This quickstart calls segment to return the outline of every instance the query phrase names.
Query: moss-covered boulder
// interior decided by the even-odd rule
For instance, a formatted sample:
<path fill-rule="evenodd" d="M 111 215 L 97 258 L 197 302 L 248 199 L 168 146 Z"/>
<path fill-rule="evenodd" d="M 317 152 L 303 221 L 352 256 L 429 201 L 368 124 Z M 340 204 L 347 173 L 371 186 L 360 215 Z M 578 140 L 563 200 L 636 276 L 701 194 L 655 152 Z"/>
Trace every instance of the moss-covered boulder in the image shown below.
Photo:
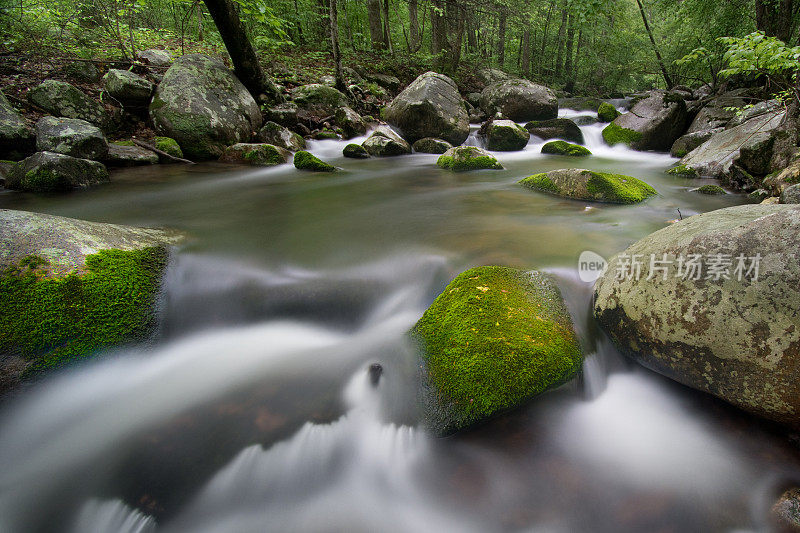
<path fill-rule="evenodd" d="M 336 110 L 334 117 L 335 123 L 341 129 L 343 139 L 350 139 L 356 137 L 365 135 L 367 128 L 366 124 L 360 115 L 350 107 L 344 106 Z"/>
<path fill-rule="evenodd" d="M 30 127 L 22 116 L 13 108 L 1 91 L 0 94 L 0 160 L 18 160 L 34 153 L 36 148 L 36 139 L 34 130 Z"/>
<path fill-rule="evenodd" d="M 453 147 L 450 143 L 442 139 L 428 137 L 426 138 L 420 139 L 414 143 L 412 147 L 415 152 L 433 154 L 442 154 Z"/>
<path fill-rule="evenodd" d="M 183 158 L 184 156 L 183 152 L 177 142 L 177 141 L 169 137 L 159 136 L 155 138 L 154 147 L 176 158 Z M 162 163 L 173 161 L 168 158 L 159 155 L 159 159 Z"/>
<path fill-rule="evenodd" d="M 91 98 L 74 86 L 65 82 L 54 80 L 46 80 L 39 85 L 30 90 L 27 95 L 29 101 L 54 116 L 79 119 L 84 120 L 104 129 L 108 129 L 112 124 L 112 118 L 101 103 Z"/>
<path fill-rule="evenodd" d="M 754 414 L 800 428 L 800 322 L 800 206 L 782 205 L 743 205 L 691 216 L 645 237 L 609 261 L 607 271 L 595 285 L 594 314 L 598 322 L 622 351 L 647 367 L 692 388 L 707 392 Z M 642 258 L 638 275 L 630 268 L 632 256 Z M 686 264 L 697 254 L 693 266 Z M 653 256 L 659 263 L 650 263 Z"/>
<path fill-rule="evenodd" d="M 692 190 L 695 192 L 706 195 L 724 195 L 728 193 L 721 186 L 711 184 L 707 184 Z"/>
<path fill-rule="evenodd" d="M 577 124 L 572 120 L 564 118 L 556 118 L 556 119 L 537 121 L 530 121 L 525 125 L 525 129 L 531 134 L 543 140 L 554 139 L 560 139 L 579 144 L 584 144 L 584 139 L 583 134 Z"/>
<path fill-rule="evenodd" d="M 561 169 L 533 175 L 520 181 L 520 184 L 532 189 L 566 198 L 588 201 L 610 203 L 631 204 L 640 202 L 658 193 L 653 188 L 641 180 L 628 176 L 598 172 L 582 169 Z"/>
<path fill-rule="evenodd" d="M 365 149 L 371 156 L 382 157 L 389 157 L 410 154 L 412 151 L 410 144 L 396 133 L 389 126 L 378 126 L 362 144 Z"/>
<path fill-rule="evenodd" d="M 336 171 L 336 167 L 324 162 L 309 152 L 305 151 L 300 151 L 295 153 L 293 162 L 295 167 L 300 170 L 319 172 L 332 172 Z"/>
<path fill-rule="evenodd" d="M 363 146 L 354 143 L 350 143 L 344 147 L 343 152 L 343 156 L 348 158 L 359 159 L 366 159 L 371 158 L 369 154 Z"/>
<path fill-rule="evenodd" d="M 191 159 L 215 159 L 222 155 L 225 147 L 236 143 L 249 141 L 253 132 L 261 126 L 262 119 L 259 107 L 245 87 L 221 61 L 201 54 L 189 54 L 181 57 L 167 70 L 150 105 L 150 114 L 158 134 L 175 139 L 185 155 Z"/>
<path fill-rule="evenodd" d="M 155 86 L 152 82 L 128 70 L 110 69 L 104 77 L 104 88 L 107 93 L 125 108 L 138 107 L 146 107 L 150 102 Z"/>
<path fill-rule="evenodd" d="M 481 94 L 481 107 L 488 115 L 493 116 L 499 111 L 504 117 L 517 122 L 524 122 L 534 120 L 544 120 L 556 118 L 558 113 L 558 101 L 553 91 L 546 87 L 524 79 L 510 79 L 496 82 L 486 87 Z"/>
<path fill-rule="evenodd" d="M 123 167 L 155 164 L 159 163 L 159 156 L 155 153 L 147 149 L 138 146 L 119 143 L 110 143 L 108 146 L 108 151 L 106 156 L 103 161 L 107 166 Z"/>
<path fill-rule="evenodd" d="M 287 163 L 292 154 L 287 150 L 270 144 L 262 143 L 237 143 L 226 148 L 223 154 L 220 158 L 221 162 L 244 164 L 255 166 L 274 166 Z"/>
<path fill-rule="evenodd" d="M 403 138 L 412 143 L 420 139 L 428 137 L 442 138 L 454 145 L 462 144 L 469 136 L 469 119 L 465 105 L 456 85 L 449 77 L 433 72 L 426 72 L 418 77 L 395 98 L 386 109 L 385 115 L 386 121 L 399 131 Z"/>
<path fill-rule="evenodd" d="M 557 101 L 560 108 L 578 111 L 590 111 L 594 112 L 598 110 L 599 106 L 603 103 L 601 99 L 590 97 L 571 97 L 567 98 L 561 98 Z"/>
<path fill-rule="evenodd" d="M 76 188 L 84 188 L 109 181 L 109 175 L 107 169 L 102 163 L 51 152 L 38 152 L 13 166 L 6 177 L 5 188 L 31 192 L 59 192 L 66 191 Z"/>
<path fill-rule="evenodd" d="M 260 142 L 268 143 L 292 151 L 296 151 L 305 149 L 306 143 L 302 136 L 277 123 L 272 121 L 267 121 L 258 133 L 258 138 Z"/>
<path fill-rule="evenodd" d="M 609 123 L 616 119 L 621 113 L 611 104 L 607 102 L 603 102 L 598 106 L 597 110 L 598 120 L 601 122 Z"/>
<path fill-rule="evenodd" d="M 503 170 L 503 166 L 488 152 L 480 148 L 472 146 L 459 146 L 450 149 L 439 157 L 437 161 L 437 165 L 442 168 L 458 172 L 487 169 L 494 170 Z"/>
<path fill-rule="evenodd" d="M 522 150 L 527 145 L 530 138 L 530 133 L 524 128 L 509 120 L 493 120 L 488 126 L 486 131 L 487 149 L 497 151 L 515 151 Z"/>
<path fill-rule="evenodd" d="M 179 242 L 180 235 L 164 231 L 97 223 L 20 211 L 0 210 L 0 357 L 0 393 L 8 390 L 26 376 L 95 354 L 103 348 L 144 339 L 153 331 L 157 321 L 156 306 L 167 256 L 167 246 Z"/>
<path fill-rule="evenodd" d="M 603 138 L 609 145 L 625 144 L 636 150 L 668 151 L 676 139 L 684 133 L 688 117 L 685 102 L 680 100 L 670 102 L 666 101 L 666 94 L 662 91 L 651 91 L 647 97 L 636 103 L 630 111 L 618 117 L 608 126 L 603 131 Z"/>
<path fill-rule="evenodd" d="M 577 156 L 579 157 L 592 155 L 592 152 L 588 149 L 582 146 L 561 140 L 557 141 L 552 141 L 547 143 L 542 146 L 541 153 L 548 154 L 572 156 Z"/>
<path fill-rule="evenodd" d="M 84 159 L 101 160 L 105 158 L 109 149 L 105 136 L 99 128 L 84 120 L 47 116 L 40 119 L 36 125 L 37 147 L 38 151 L 46 151 L 58 153 Z"/>
<path fill-rule="evenodd" d="M 697 171 L 685 165 L 679 164 L 669 168 L 665 172 L 668 174 L 676 176 L 691 178 L 695 178 L 699 177 Z"/>
<path fill-rule="evenodd" d="M 517 406 L 549 389 L 562 384 L 579 371 L 582 363 L 582 352 L 558 288 L 551 278 L 539 272 L 524 272 L 507 267 L 488 266 L 467 270 L 454 279 L 428 309 L 412 330 L 412 336 L 419 344 L 422 356 L 421 402 L 426 424 L 437 434 L 446 435 L 471 426 Z"/>
<path fill-rule="evenodd" d="M 674 157 L 682 158 L 711 138 L 714 135 L 723 131 L 723 128 L 714 128 L 716 129 L 705 130 L 686 134 L 678 138 L 673 144 L 670 150 L 670 155 Z"/>
<path fill-rule="evenodd" d="M 348 106 L 349 102 L 346 96 L 335 88 L 322 84 L 309 84 L 297 87 L 292 92 L 294 104 L 301 110 L 309 114 L 321 117 L 327 117 L 335 114 L 336 110 L 342 107 Z"/>

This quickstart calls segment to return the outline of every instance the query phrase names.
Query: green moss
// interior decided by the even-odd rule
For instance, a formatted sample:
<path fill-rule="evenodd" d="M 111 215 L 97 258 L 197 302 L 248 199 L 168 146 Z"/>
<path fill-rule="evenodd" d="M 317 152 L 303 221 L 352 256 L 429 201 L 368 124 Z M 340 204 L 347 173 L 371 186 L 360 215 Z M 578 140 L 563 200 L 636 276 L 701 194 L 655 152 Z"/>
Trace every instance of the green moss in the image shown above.
<path fill-rule="evenodd" d="M 184 157 L 183 153 L 180 147 L 177 142 L 173 139 L 169 137 L 155 137 L 155 148 L 156 148 L 174 157 L 180 158 Z"/>
<path fill-rule="evenodd" d="M 684 149 L 679 149 L 674 151 L 673 156 L 678 158 L 682 158 L 687 155 L 688 151 Z"/>
<path fill-rule="evenodd" d="M 643 134 L 630 129 L 621 127 L 613 123 L 612 123 L 602 130 L 602 135 L 606 143 L 610 145 L 623 144 L 630 145 L 641 140 Z"/>
<path fill-rule="evenodd" d="M 354 143 L 350 143 L 344 147 L 343 152 L 344 157 L 359 159 L 365 159 L 370 157 L 369 153 L 365 150 L 363 146 Z"/>
<path fill-rule="evenodd" d="M 547 143 L 542 147 L 541 152 L 547 154 L 551 154 L 573 156 L 587 156 L 592 155 L 592 152 L 586 148 L 582 146 L 560 140 L 558 141 L 552 141 Z"/>
<path fill-rule="evenodd" d="M 598 106 L 597 111 L 598 115 L 598 119 L 603 122 L 611 122 L 617 118 L 621 114 L 617 110 L 611 103 L 603 102 Z"/>
<path fill-rule="evenodd" d="M 72 273 L 64 277 L 48 277 L 47 260 L 32 255 L 23 259 L 17 267 L 10 267 L 0 273 L 0 351 L 18 355 L 33 362 L 30 370 L 34 372 L 64 364 L 70 361 L 86 357 L 105 347 L 143 338 L 151 332 L 156 323 L 155 305 L 167 256 L 162 248 L 148 248 L 134 251 L 105 250 L 86 258 L 85 271 Z"/>
<path fill-rule="evenodd" d="M 555 194 L 559 194 L 560 190 L 547 175 L 546 173 L 540 173 L 528 177 L 521 180 L 519 183 L 527 187 L 538 190 Z"/>
<path fill-rule="evenodd" d="M 694 178 L 698 177 L 698 173 L 693 169 L 686 165 L 682 164 L 673 167 L 667 170 L 666 169 L 666 173 L 673 175 L 686 177 L 690 177 Z"/>
<path fill-rule="evenodd" d="M 480 149 L 475 147 L 465 146 L 461 146 L 450 150 L 438 158 L 437 165 L 442 168 L 458 172 L 486 169 L 499 170 L 503 169 L 502 165 L 492 156 Z"/>
<path fill-rule="evenodd" d="M 622 175 L 606 173 L 591 172 L 591 176 L 587 183 L 587 189 L 591 195 L 601 195 L 604 201 L 629 204 L 640 202 L 649 197 L 657 194 L 656 190 L 646 183 L 633 177 Z"/>
<path fill-rule="evenodd" d="M 35 168 L 25 173 L 20 183 L 20 189 L 33 192 L 51 192 L 68 190 L 72 188 L 72 185 L 65 175 L 58 173 L 46 168 Z"/>
<path fill-rule="evenodd" d="M 445 425 L 452 431 L 513 407 L 568 379 L 581 367 L 582 352 L 557 287 L 550 279 L 539 273 L 527 273 L 504 267 L 489 266 L 471 269 L 457 276 L 436 299 L 412 330 L 412 335 L 419 342 L 430 382 L 435 389 L 437 403 L 447 405 L 457 420 Z"/>
<path fill-rule="evenodd" d="M 333 172 L 337 169 L 329 164 L 324 162 L 309 152 L 305 151 L 297 151 L 294 156 L 294 165 L 297 169 L 318 172 Z"/>
<path fill-rule="evenodd" d="M 323 129 L 315 134 L 315 138 L 319 140 L 330 139 L 336 139 L 339 137 L 335 131 L 328 129 Z"/>
<path fill-rule="evenodd" d="M 112 144 L 129 147 L 136 146 L 131 140 L 125 140 L 121 141 L 117 141 Z"/>
<path fill-rule="evenodd" d="M 707 184 L 695 189 L 695 191 L 702 194 L 711 195 L 723 195 L 727 193 L 721 186 L 711 184 Z"/>

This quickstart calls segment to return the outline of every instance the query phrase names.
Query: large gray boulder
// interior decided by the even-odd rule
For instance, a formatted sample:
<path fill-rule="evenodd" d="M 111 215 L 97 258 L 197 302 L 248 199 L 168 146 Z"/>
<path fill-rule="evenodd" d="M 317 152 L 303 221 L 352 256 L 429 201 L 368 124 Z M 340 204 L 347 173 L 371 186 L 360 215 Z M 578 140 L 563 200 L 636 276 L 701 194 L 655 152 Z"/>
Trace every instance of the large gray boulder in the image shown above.
<path fill-rule="evenodd" d="M 687 118 L 686 103 L 682 100 L 667 101 L 664 91 L 651 91 L 647 97 L 636 103 L 630 111 L 618 117 L 608 126 L 603 131 L 604 140 L 611 145 L 622 143 L 627 145 L 636 150 L 669 151 L 672 145 L 685 131 Z"/>
<path fill-rule="evenodd" d="M 159 156 L 155 153 L 139 146 L 114 143 L 108 144 L 108 152 L 103 162 L 108 166 L 123 167 L 155 164 L 159 163 Z"/>
<path fill-rule="evenodd" d="M 109 175 L 107 169 L 102 163 L 51 152 L 38 152 L 13 166 L 6 177 L 5 188 L 33 192 L 53 192 L 66 191 L 76 188 L 83 188 L 109 181 Z"/>
<path fill-rule="evenodd" d="M 99 160 L 105 158 L 108 153 L 108 144 L 101 130 L 97 127 L 83 120 L 48 116 L 40 119 L 36 125 L 37 149 L 42 152 L 46 151 L 63 154 L 82 159 Z"/>
<path fill-rule="evenodd" d="M 727 126 L 730 121 L 736 116 L 736 112 L 735 108 L 740 108 L 752 103 L 752 98 L 748 97 L 749 89 L 739 89 L 727 92 L 719 96 L 709 99 L 701 109 L 688 127 L 687 133 L 693 133 Z"/>
<path fill-rule="evenodd" d="M 153 93 L 155 89 L 155 85 L 148 80 L 128 70 L 110 69 L 104 77 L 104 87 L 107 93 L 124 107 L 144 107 L 149 104 Z"/>
<path fill-rule="evenodd" d="M 686 134 L 678 138 L 673 144 L 670 150 L 670 156 L 681 158 L 684 157 L 693 150 L 701 145 L 711 138 L 713 135 L 725 130 L 721 127 L 720 127 L 709 130 L 704 130 Z"/>
<path fill-rule="evenodd" d="M 719 210 L 690 217 L 645 237 L 609 261 L 608 269 L 595 286 L 594 314 L 601 326 L 622 350 L 645 366 L 693 388 L 713 394 L 734 405 L 763 417 L 796 426 L 800 425 L 800 250 L 800 206 L 782 205 L 746 205 Z M 695 271 L 688 265 L 694 254 L 700 254 L 701 269 Z M 641 267 L 637 277 L 634 256 Z"/>
<path fill-rule="evenodd" d="M 412 151 L 411 145 L 390 128 L 386 126 L 378 126 L 362 144 L 362 146 L 370 156 L 384 157 L 410 154 Z"/>
<path fill-rule="evenodd" d="M 494 120 L 487 126 L 486 137 L 487 142 L 486 149 L 494 151 L 516 151 L 524 149 L 530 139 L 530 133 L 524 128 L 509 120 Z"/>
<path fill-rule="evenodd" d="M 100 102 L 94 100 L 77 88 L 68 83 L 55 80 L 46 80 L 39 85 L 30 90 L 27 95 L 29 101 L 54 116 L 81 119 L 105 129 L 111 126 L 111 117 Z"/>
<path fill-rule="evenodd" d="M 553 119 L 557 117 L 558 111 L 558 101 L 553 91 L 546 87 L 523 79 L 509 79 L 511 80 L 498 81 L 488 86 L 482 91 L 480 103 L 483 110 L 491 116 L 499 112 L 506 118 L 518 122 Z"/>
<path fill-rule="evenodd" d="M 783 204 L 800 204 L 800 184 L 794 184 L 785 188 L 782 193 L 780 197 L 780 202 Z"/>
<path fill-rule="evenodd" d="M 481 85 L 485 87 L 494 83 L 511 79 L 511 76 L 503 71 L 495 68 L 483 68 L 475 72 L 475 76 Z"/>
<path fill-rule="evenodd" d="M 463 143 L 469 135 L 469 119 L 464 102 L 459 93 L 456 84 L 447 76 L 433 72 L 426 72 L 418 77 L 395 98 L 386 109 L 386 121 L 398 130 L 405 139 L 411 143 L 426 137 L 442 138 L 455 146 Z"/>
<path fill-rule="evenodd" d="M 171 55 L 167 50 L 153 49 L 140 51 L 137 55 L 137 59 L 142 62 L 152 66 L 161 67 L 167 67 L 171 65 L 173 60 Z"/>
<path fill-rule="evenodd" d="M 553 119 L 540 121 L 531 121 L 525 124 L 525 129 L 531 134 L 543 140 L 554 139 L 562 139 L 573 143 L 584 144 L 584 137 L 578 125 L 572 120 L 564 118 Z"/>
<path fill-rule="evenodd" d="M 297 87 L 292 92 L 293 99 L 298 108 L 306 113 L 321 117 L 327 117 L 335 114 L 336 110 L 342 107 L 348 106 L 349 102 L 346 96 L 335 88 L 322 84 L 309 84 Z"/>
<path fill-rule="evenodd" d="M 776 131 L 781 125 L 784 119 L 785 112 L 781 110 L 757 116 L 740 125 L 712 135 L 706 142 L 681 159 L 680 164 L 692 169 L 700 176 L 720 179 L 724 183 L 740 187 L 746 187 L 754 184 L 748 175 L 766 175 L 770 170 L 770 163 L 772 156 L 772 147 Z"/>
<path fill-rule="evenodd" d="M 157 326 L 157 304 L 168 253 L 167 247 L 178 242 L 180 235 L 166 231 L 98 223 L 22 211 L 0 210 L 0 321 L 0 394 L 15 386 L 23 376 L 95 355 L 103 348 L 146 338 Z"/>
<path fill-rule="evenodd" d="M 225 147 L 236 143 L 249 141 L 253 132 L 261 126 L 262 119 L 259 107 L 245 87 L 221 61 L 201 54 L 181 56 L 167 71 L 150 105 L 150 114 L 158 134 L 176 139 L 186 157 L 197 159 L 219 158 Z"/>
<path fill-rule="evenodd" d="M 27 123 L 23 117 L 13 108 L 4 95 L 0 91 L 0 160 L 19 160 L 31 154 L 35 151 L 35 132 Z"/>

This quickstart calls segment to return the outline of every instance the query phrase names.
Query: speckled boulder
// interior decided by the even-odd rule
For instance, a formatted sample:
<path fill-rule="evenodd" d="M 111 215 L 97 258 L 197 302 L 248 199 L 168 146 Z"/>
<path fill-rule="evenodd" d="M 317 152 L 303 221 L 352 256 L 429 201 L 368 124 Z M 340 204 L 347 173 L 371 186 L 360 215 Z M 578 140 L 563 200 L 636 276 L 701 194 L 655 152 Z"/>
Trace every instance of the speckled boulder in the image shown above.
<path fill-rule="evenodd" d="M 518 122 L 553 119 L 557 117 L 558 111 L 558 101 L 552 90 L 544 86 L 523 79 L 500 80 L 486 87 L 481 94 L 481 107 L 488 115 L 492 116 L 499 111 L 506 118 Z"/>
<path fill-rule="evenodd" d="M 780 202 L 783 204 L 800 204 L 800 184 L 795 184 L 789 186 L 784 189 L 780 197 Z"/>
<path fill-rule="evenodd" d="M 172 64 L 172 57 L 169 51 L 157 49 L 149 49 L 141 51 L 137 54 L 137 59 L 151 66 L 166 67 Z"/>
<path fill-rule="evenodd" d="M 6 178 L 5 187 L 11 189 L 34 192 L 51 192 L 66 191 L 76 188 L 83 188 L 109 181 L 109 175 L 107 169 L 102 163 L 51 152 L 37 152 L 37 153 L 14 165 L 9 172 Z"/>
<path fill-rule="evenodd" d="M 800 205 L 747 205 L 728 208 L 692 216 L 645 237 L 609 261 L 608 270 L 595 286 L 594 314 L 601 326 L 622 350 L 645 366 L 688 386 L 714 395 L 749 412 L 796 427 L 800 425 L 800 250 Z M 678 270 L 679 258 L 688 259 L 691 254 L 701 254 L 703 267 L 699 274 L 686 275 L 688 266 L 684 263 L 682 276 Z M 631 258 L 640 254 L 643 259 L 639 276 L 632 275 Z M 654 253 L 656 260 L 672 261 L 651 274 L 651 257 Z M 759 255 L 758 270 L 748 272 Z M 738 271 L 740 255 L 743 269 Z"/>
<path fill-rule="evenodd" d="M 630 176 L 598 172 L 582 169 L 559 169 L 544 173 L 539 173 L 523 179 L 519 183 L 528 188 L 566 198 L 596 202 L 629 204 L 638 203 L 658 193 L 649 184 Z"/>
<path fill-rule="evenodd" d="M 0 160 L 18 160 L 32 154 L 35 150 L 35 132 L 27 123 L 24 119 L 10 104 L 4 95 L 0 91 Z"/>
<path fill-rule="evenodd" d="M 322 84 L 309 84 L 297 87 L 292 92 L 294 102 L 300 110 L 310 114 L 322 117 L 326 117 L 335 114 L 336 110 L 342 107 L 348 106 L 349 102 L 346 96 L 335 88 Z"/>
<path fill-rule="evenodd" d="M 413 150 L 418 153 L 441 154 L 454 147 L 445 140 L 428 137 L 426 138 L 420 139 L 413 144 Z"/>
<path fill-rule="evenodd" d="M 503 170 L 503 166 L 498 161 L 495 157 L 485 150 L 472 146 L 459 146 L 450 149 L 439 157 L 436 164 L 441 168 L 457 172 L 477 170 Z"/>
<path fill-rule="evenodd" d="M 380 126 L 374 130 L 366 140 L 361 144 L 364 148 L 371 156 L 382 157 L 396 156 L 408 154 L 412 152 L 411 146 L 401 137 L 394 132 L 391 128 L 384 126 Z"/>
<path fill-rule="evenodd" d="M 159 162 L 159 156 L 155 153 L 139 146 L 115 143 L 108 144 L 108 152 L 103 162 L 108 166 L 123 167 L 155 164 Z"/>
<path fill-rule="evenodd" d="M 37 146 L 38 150 L 58 153 L 84 159 L 99 160 L 104 159 L 108 152 L 108 144 L 101 130 L 97 127 L 85 121 L 78 119 L 60 118 L 48 116 L 40 119 L 36 124 Z"/>
<path fill-rule="evenodd" d="M 53 115 L 59 117 L 74 118 L 84 120 L 105 129 L 111 126 L 111 118 L 101 103 L 91 98 L 69 83 L 55 80 L 46 80 L 39 85 L 30 90 L 27 95 L 29 101 Z"/>
<path fill-rule="evenodd" d="M 603 131 L 603 138 L 609 145 L 626 144 L 632 148 L 638 150 L 668 151 L 677 138 L 684 133 L 688 116 L 684 100 L 668 101 L 663 91 L 651 91 L 647 97 L 636 103 L 630 111 L 618 117 L 608 126 Z"/>
<path fill-rule="evenodd" d="M 298 134 L 272 121 L 268 121 L 259 131 L 258 138 L 261 142 L 267 143 L 293 151 L 297 151 L 305 149 L 306 143 L 304 139 Z"/>
<path fill-rule="evenodd" d="M 262 119 L 259 107 L 245 87 L 221 61 L 201 54 L 184 55 L 174 63 L 165 74 L 150 105 L 150 114 L 158 134 L 176 139 L 185 155 L 192 159 L 206 159 L 219 158 L 226 146 L 250 140 L 252 133 L 261 126 Z"/>
<path fill-rule="evenodd" d="M 144 107 L 148 105 L 155 88 L 154 84 L 148 80 L 128 70 L 110 69 L 104 77 L 104 86 L 107 93 L 124 107 Z"/>
<path fill-rule="evenodd" d="M 366 133 L 367 127 L 365 122 L 359 114 L 349 107 L 345 106 L 336 110 L 334 118 L 335 122 L 341 130 L 344 139 L 350 139 L 355 137 L 362 136 Z"/>
<path fill-rule="evenodd" d="M 487 141 L 487 149 L 495 151 L 516 151 L 524 149 L 530 139 L 531 134 L 524 128 L 509 120 L 494 120 L 488 126 L 486 135 Z"/>

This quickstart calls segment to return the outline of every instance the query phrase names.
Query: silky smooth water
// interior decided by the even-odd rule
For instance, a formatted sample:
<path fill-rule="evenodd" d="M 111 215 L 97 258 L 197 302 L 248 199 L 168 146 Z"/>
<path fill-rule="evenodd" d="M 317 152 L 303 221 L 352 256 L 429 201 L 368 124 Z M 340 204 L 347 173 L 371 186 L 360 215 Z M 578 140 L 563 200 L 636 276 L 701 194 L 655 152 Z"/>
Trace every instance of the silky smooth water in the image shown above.
<path fill-rule="evenodd" d="M 108 185 L 57 197 L 0 192 L 0 206 L 106 222 L 178 228 L 190 235 L 167 269 L 159 334 L 148 344 L 111 350 L 106 356 L 46 378 L 0 406 L 0 531 L 134 532 L 521 531 L 756 531 L 764 529 L 766 512 L 777 490 L 799 476 L 796 453 L 774 430 L 716 400 L 663 379 L 622 358 L 590 320 L 591 286 L 577 279 L 577 258 L 586 249 L 607 257 L 678 218 L 746 202 L 742 195 L 704 196 L 690 191 L 707 181 L 676 178 L 663 173 L 675 160 L 665 155 L 604 146 L 598 125 L 582 127 L 593 157 L 577 159 L 539 154 L 543 141 L 533 138 L 524 151 L 496 154 L 506 170 L 454 174 L 435 167 L 436 156 L 422 154 L 362 161 L 341 158 L 342 141 L 310 142 L 310 151 L 343 169 L 334 175 L 302 173 L 290 166 L 262 169 L 218 165 L 160 166 L 116 171 Z M 556 276 L 588 355 L 581 377 L 520 409 L 449 439 L 435 439 L 417 424 L 415 397 L 416 356 L 404 335 L 451 278 L 468 267 L 486 263 L 547 270 Z M 573 166 L 637 176 L 654 186 L 660 195 L 636 206 L 590 205 L 533 192 L 516 183 L 532 173 Z M 378 387 L 369 386 L 366 368 L 377 361 L 385 368 Z"/>

